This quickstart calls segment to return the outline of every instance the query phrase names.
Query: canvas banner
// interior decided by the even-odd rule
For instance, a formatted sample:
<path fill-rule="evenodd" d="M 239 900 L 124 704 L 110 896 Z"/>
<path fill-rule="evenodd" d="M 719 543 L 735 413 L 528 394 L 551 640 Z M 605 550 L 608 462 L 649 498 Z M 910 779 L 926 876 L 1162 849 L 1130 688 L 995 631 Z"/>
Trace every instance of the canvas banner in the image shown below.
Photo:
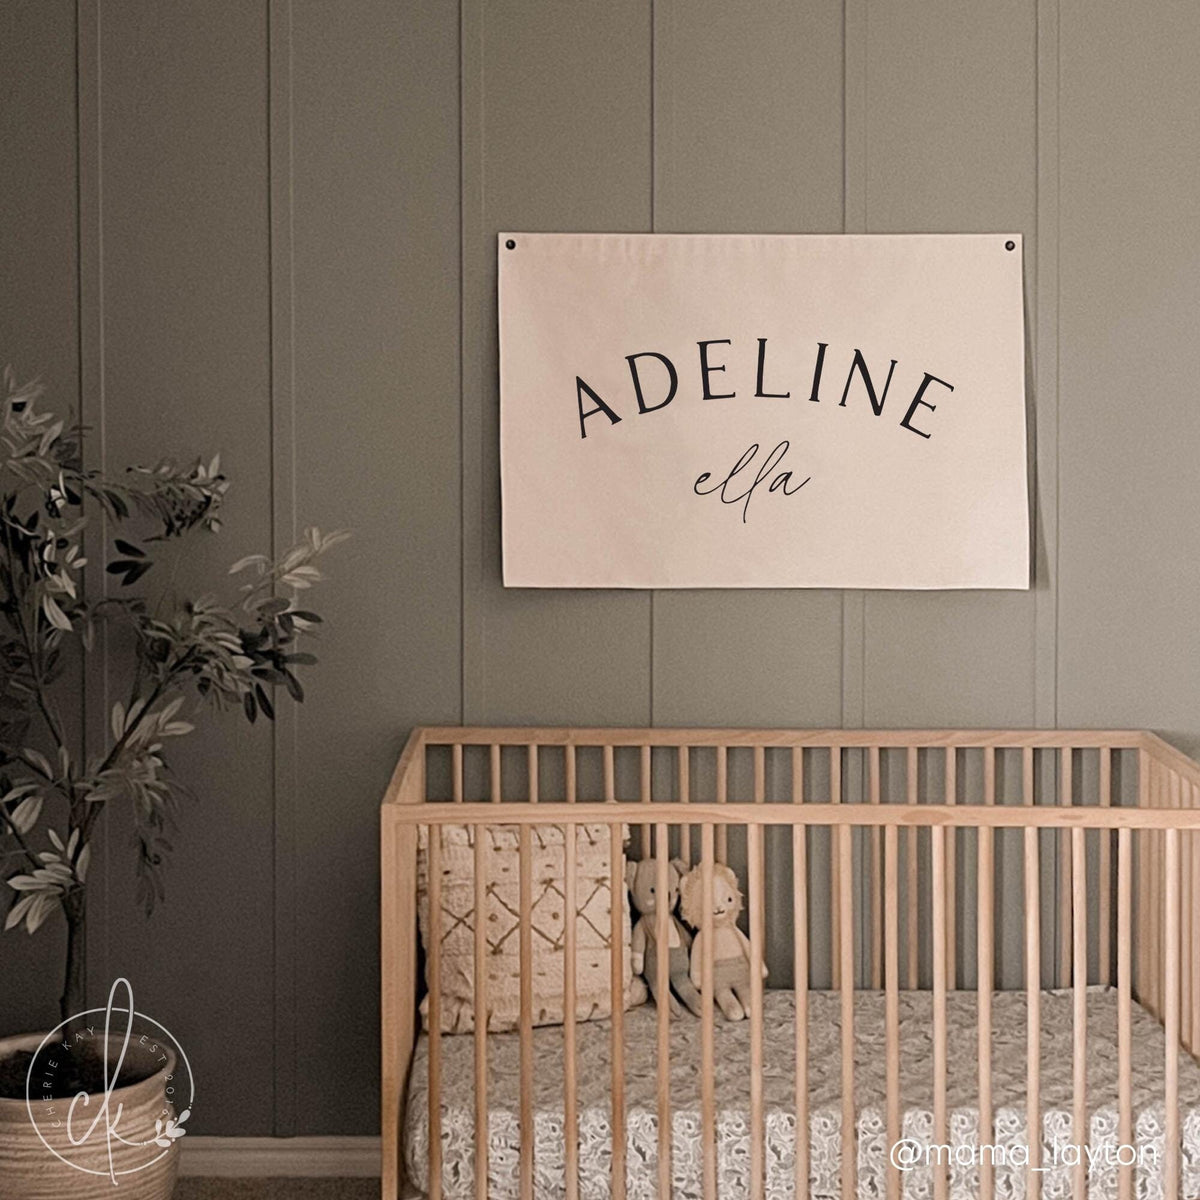
<path fill-rule="evenodd" d="M 1017 235 L 681 235 L 508 233 L 498 240 L 503 564 L 505 585 L 521 587 L 617 587 L 1028 588 L 1030 579 L 1021 238 Z"/>

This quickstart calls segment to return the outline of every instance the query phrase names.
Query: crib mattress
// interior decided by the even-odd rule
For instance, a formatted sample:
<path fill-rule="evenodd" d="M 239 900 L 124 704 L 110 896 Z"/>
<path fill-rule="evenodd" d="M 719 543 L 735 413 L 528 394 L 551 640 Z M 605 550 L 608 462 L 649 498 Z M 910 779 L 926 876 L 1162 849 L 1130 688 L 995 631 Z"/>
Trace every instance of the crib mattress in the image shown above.
<path fill-rule="evenodd" d="M 1000 1200 L 1024 1197 L 1026 1004 L 1023 992 L 999 992 L 993 998 L 993 1104 L 995 1159 L 995 1195 Z M 812 991 L 809 1002 L 810 1194 L 820 1200 L 840 1198 L 840 994 Z M 764 1080 L 766 1195 L 772 1200 L 795 1197 L 794 993 L 770 989 L 764 996 Z M 859 1198 L 885 1197 L 887 1168 L 884 995 L 861 991 L 855 995 L 855 1090 Z M 1117 1002 L 1113 989 L 1092 988 L 1088 998 L 1089 1187 L 1092 1198 L 1108 1200 L 1117 1196 Z M 630 1200 L 649 1200 L 657 1195 L 656 1010 L 649 1004 L 625 1014 L 627 1191 Z M 947 1106 L 952 1200 L 978 1196 L 978 1171 L 969 1148 L 978 1145 L 976 996 L 958 991 L 947 997 L 948 1081 Z M 1042 995 L 1043 1195 L 1049 1199 L 1071 1196 L 1069 1151 L 1056 1162 L 1051 1147 L 1072 1145 L 1072 995 L 1066 990 Z M 715 1018 L 715 1076 L 718 1183 L 722 1198 L 749 1195 L 749 1022 L 728 1022 Z M 577 1025 L 580 1197 L 584 1200 L 608 1198 L 611 1156 L 609 1021 Z M 671 1022 L 672 1171 L 674 1200 L 700 1200 L 702 1193 L 700 1098 L 700 1021 L 686 1015 Z M 1137 1195 L 1143 1200 L 1160 1198 L 1164 1117 L 1162 1027 L 1136 1003 L 1133 1012 L 1133 1078 Z M 450 1200 L 474 1197 L 474 1073 L 472 1036 L 444 1036 L 442 1042 L 443 1193 Z M 565 1197 L 562 1030 L 548 1026 L 534 1030 L 534 1193 L 538 1200 Z M 516 1033 L 488 1036 L 489 1197 L 500 1200 L 519 1197 L 519 1039 Z M 925 1146 L 932 1141 L 932 998 L 929 992 L 900 993 L 902 1136 Z M 424 1191 L 428 1177 L 428 1042 L 422 1035 L 414 1053 L 403 1145 L 410 1180 Z M 1185 1052 L 1180 1058 L 1183 1195 L 1200 1195 L 1200 1069 Z M 932 1196 L 932 1169 L 919 1165 L 901 1175 L 905 1198 Z"/>

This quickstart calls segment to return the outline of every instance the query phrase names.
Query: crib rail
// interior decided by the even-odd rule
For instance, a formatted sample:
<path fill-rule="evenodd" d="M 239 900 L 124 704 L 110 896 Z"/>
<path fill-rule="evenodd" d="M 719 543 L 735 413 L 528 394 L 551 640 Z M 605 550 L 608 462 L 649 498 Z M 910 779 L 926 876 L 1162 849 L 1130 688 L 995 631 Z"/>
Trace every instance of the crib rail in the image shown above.
<path fill-rule="evenodd" d="M 947 996 L 958 989 L 976 996 L 979 1140 L 993 1125 L 993 988 L 1020 987 L 1027 1001 L 1026 1126 L 1042 1131 L 1043 987 L 1071 988 L 1073 1015 L 1071 1116 L 1076 1144 L 1088 1144 L 1088 985 L 1111 985 L 1117 996 L 1118 1142 L 1133 1146 L 1132 1025 L 1135 999 L 1163 1025 L 1163 1195 L 1181 1196 L 1178 1050 L 1200 1048 L 1200 922 L 1192 912 L 1200 866 L 1200 766 L 1152 734 L 1137 731 L 418 729 L 408 741 L 382 805 L 383 1196 L 400 1196 L 404 1082 L 414 1053 L 420 995 L 416 885 L 418 836 L 426 840 L 429 909 L 439 913 L 443 830 L 465 825 L 473 834 L 475 913 L 486 912 L 488 885 L 484 834 L 498 825 L 518 830 L 520 983 L 518 1196 L 535 1197 L 531 833 L 546 826 L 562 829 L 564 896 L 575 896 L 575 831 L 589 824 L 608 828 L 611 894 L 623 897 L 626 854 L 654 861 L 659 894 L 666 894 L 671 858 L 698 864 L 703 895 L 700 1042 L 700 1130 L 705 1200 L 718 1196 L 712 888 L 718 863 L 734 865 L 747 896 L 749 1059 L 749 1196 L 765 1196 L 764 979 L 770 904 L 785 893 L 795 994 L 795 1192 L 810 1192 L 808 993 L 829 986 L 841 998 L 841 1195 L 858 1195 L 854 1053 L 856 990 L 884 992 L 887 1146 L 901 1138 L 900 993 L 922 989 L 931 995 L 933 1145 L 948 1145 Z M 622 905 L 610 905 L 610 1196 L 626 1200 Z M 474 1198 L 486 1200 L 489 1193 L 487 939 L 483 920 L 474 921 Z M 575 920 L 563 929 L 563 1183 L 568 1200 L 580 1197 L 575 1012 Z M 440 946 L 435 936 L 428 947 L 428 1196 L 444 1195 Z M 671 1011 L 664 1003 L 655 1010 L 657 1158 L 654 1195 L 672 1195 Z M 1003 905 L 1020 914 L 1020 980 L 997 978 L 1007 969 L 995 919 Z M 1042 1137 L 1029 1136 L 1026 1195 L 1040 1195 Z M 668 913 L 655 916 L 658 979 L 667 978 Z M 995 1167 L 986 1157 L 979 1161 L 979 1196 L 993 1200 Z M 1134 1196 L 1135 1166 L 1117 1159 L 1120 1200 Z M 1088 1196 L 1088 1163 L 1071 1165 L 1071 1195 Z M 932 1163 L 934 1195 L 949 1196 L 949 1163 Z M 778 869 L 783 846 L 791 849 L 785 878 L 767 883 L 767 851 Z M 901 1197 L 901 1169 L 889 1161 L 885 1194 Z M 997 872 L 1000 838 L 1020 848 Z"/>

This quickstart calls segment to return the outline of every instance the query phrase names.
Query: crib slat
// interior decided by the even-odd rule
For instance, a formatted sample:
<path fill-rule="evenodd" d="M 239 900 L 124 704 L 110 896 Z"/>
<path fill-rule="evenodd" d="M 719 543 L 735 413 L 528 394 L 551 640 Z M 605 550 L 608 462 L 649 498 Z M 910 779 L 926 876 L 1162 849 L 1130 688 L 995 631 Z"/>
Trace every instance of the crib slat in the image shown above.
<path fill-rule="evenodd" d="M 495 803 L 500 803 L 502 798 L 501 751 L 501 745 L 493 743 L 489 749 L 490 785 L 490 800 Z"/>
<path fill-rule="evenodd" d="M 487 1047 L 488 1016 L 487 1009 L 487 943 L 488 881 L 487 849 L 488 827 L 476 824 L 473 828 L 474 852 L 474 926 L 473 932 L 474 1032 L 475 1119 L 474 1124 L 474 1168 L 476 1200 L 487 1200 L 489 1157 L 487 1079 L 488 1052 Z"/>
<path fill-rule="evenodd" d="M 1180 832 L 1180 906 L 1180 1042 L 1188 1051 L 1192 1049 L 1190 1016 L 1192 1004 L 1191 948 L 1192 940 L 1192 909 L 1191 834 Z M 1181 778 L 1176 774 L 1172 791 L 1172 806 L 1180 810 L 1185 806 L 1187 790 Z"/>
<path fill-rule="evenodd" d="M 658 1197 L 668 1200 L 671 1194 L 671 1145 L 672 1123 L 670 1093 L 670 1030 L 669 969 L 670 936 L 672 913 L 665 900 L 670 891 L 670 868 L 669 827 L 660 821 L 655 827 L 656 855 L 656 890 L 657 904 L 655 918 L 656 958 L 655 968 L 660 995 L 657 1001 L 657 1117 L 658 1139 Z"/>
<path fill-rule="evenodd" d="M 842 1080 L 841 1165 L 842 1196 L 849 1197 L 857 1195 L 856 1172 L 856 1113 L 854 1079 L 854 946 L 853 942 L 854 920 L 853 914 L 852 827 L 842 826 L 837 830 L 840 893 L 838 898 L 841 938 L 839 949 L 841 985 L 841 1058 Z"/>
<path fill-rule="evenodd" d="M 749 918 L 750 966 L 750 1200 L 764 1200 L 764 1175 L 763 1026 L 763 970 L 765 926 L 763 864 L 763 826 L 751 823 L 747 828 L 747 848 L 750 902 Z M 756 793 L 759 787 L 758 772 L 756 768 Z M 756 750 L 756 759 L 761 750 L 759 746 Z"/>
<path fill-rule="evenodd" d="M 685 804 L 690 802 L 690 753 L 688 745 L 680 745 L 677 751 L 678 762 L 679 802 Z M 685 867 L 691 867 L 691 825 L 682 825 L 679 834 L 679 856 Z"/>
<path fill-rule="evenodd" d="M 463 769 L 463 747 L 461 743 L 454 743 L 452 747 L 452 774 L 453 800 L 457 803 L 462 803 L 464 798 Z"/>
<path fill-rule="evenodd" d="M 564 1050 L 564 1159 L 566 1200 L 579 1200 L 578 1090 L 576 1050 L 576 988 L 578 899 L 577 876 L 577 824 L 570 822 L 565 826 L 564 839 L 564 1021 L 563 1028 Z M 576 747 L 565 746 L 564 776 L 566 801 L 571 805 L 577 801 Z"/>
<path fill-rule="evenodd" d="M 793 915 L 794 937 L 795 1055 L 796 1068 L 795 1089 L 796 1126 L 795 1195 L 799 1198 L 807 1197 L 809 1188 L 810 1128 L 808 1093 L 808 1001 L 809 967 L 807 881 L 807 829 L 797 824 L 792 831 L 793 853 Z M 794 767 L 793 799 L 797 804 L 803 800 L 802 755 L 797 751 L 793 760 Z"/>
<path fill-rule="evenodd" d="M 624 935 L 623 931 L 625 886 L 624 877 L 623 827 L 618 821 L 610 825 L 610 882 L 611 1082 L 612 1147 L 611 1152 L 611 1195 L 614 1200 L 626 1200 L 626 1138 L 624 1040 Z"/>
<path fill-rule="evenodd" d="M 841 884 L 841 863 L 834 833 L 831 828 L 830 835 L 830 946 L 832 988 L 837 991 L 841 985 L 841 958 L 840 953 L 842 916 L 840 904 Z M 830 761 L 830 803 L 837 804 L 842 803 L 842 768 L 840 747 L 832 745 L 829 749 Z"/>
<path fill-rule="evenodd" d="M 1122 828 L 1118 833 L 1117 961 L 1118 1017 L 1118 1142 L 1121 1147 L 1131 1146 L 1133 1141 L 1132 1094 L 1132 968 L 1131 957 L 1132 928 L 1132 830 Z M 1118 1166 L 1118 1200 L 1132 1200 L 1133 1190 L 1132 1164 Z"/>
<path fill-rule="evenodd" d="M 702 1014 L 701 1019 L 701 1096 L 703 1187 L 704 1200 L 717 1200 L 714 1065 L 714 955 L 712 922 L 714 858 L 714 827 L 710 821 L 701 826 L 701 891 L 703 907 L 699 934 L 702 938 L 701 973 Z"/>
<path fill-rule="evenodd" d="M 918 989 L 919 944 L 919 832 L 915 826 L 906 830 L 907 882 L 907 925 L 905 934 L 907 943 L 907 987 L 911 990 Z M 918 786 L 918 774 L 919 760 L 917 747 L 910 745 L 907 749 L 906 774 L 906 790 L 907 804 L 915 806 L 919 803 Z"/>
<path fill-rule="evenodd" d="M 981 1146 L 994 1144 L 992 1086 L 992 1006 L 994 931 L 994 830 L 980 827 L 978 834 L 977 907 L 977 965 L 979 1140 Z M 980 1155 L 980 1200 L 992 1200 L 994 1192 L 994 1176 L 993 1163 L 990 1155 Z M 985 769 L 985 781 L 990 776 L 993 786 L 989 790 L 985 783 L 985 802 L 994 802 L 994 752 L 989 748 L 987 754 L 992 769 Z"/>
<path fill-rule="evenodd" d="M 649 805 L 652 801 L 651 753 L 650 744 L 646 744 L 640 747 L 639 774 L 639 787 L 641 803 Z M 641 858 L 648 858 L 652 855 L 651 838 L 652 824 L 648 821 L 641 824 Z"/>
<path fill-rule="evenodd" d="M 1084 1150 L 1090 1143 L 1087 1115 L 1087 912 L 1085 845 L 1085 830 L 1072 828 L 1070 835 L 1072 892 L 1073 996 L 1073 1138 L 1079 1153 L 1079 1160 L 1073 1168 L 1073 1193 L 1076 1200 L 1087 1200 L 1087 1159 Z"/>
<path fill-rule="evenodd" d="M 946 981 L 948 990 L 954 990 L 957 985 L 956 955 L 957 947 L 956 857 L 958 834 L 958 829 L 951 825 L 947 830 L 946 847 Z M 957 749 L 949 745 L 946 749 L 945 778 L 945 805 L 954 806 L 957 800 Z"/>
<path fill-rule="evenodd" d="M 1133 985 L 1140 1002 L 1149 1009 L 1151 1005 L 1148 986 L 1150 941 L 1149 901 L 1149 884 L 1150 864 L 1148 854 L 1148 838 L 1140 836 L 1136 844 L 1137 858 L 1137 902 L 1139 933 Z M 1151 806 L 1153 759 L 1145 750 L 1138 750 L 1138 807 L 1143 808 Z"/>
<path fill-rule="evenodd" d="M 1026 1108 L 1029 1161 L 1026 1179 L 1027 1196 L 1034 1200 L 1040 1195 L 1041 1137 L 1040 1085 L 1040 867 L 1037 828 L 1026 828 L 1024 835 L 1024 873 L 1026 936 L 1027 1064 Z"/>
<path fill-rule="evenodd" d="M 519 1187 L 522 1200 L 533 1200 L 534 1143 L 533 1106 L 533 1053 L 532 1042 L 533 1020 L 532 893 L 531 826 L 521 825 L 518 836 L 519 886 L 518 890 L 519 926 L 518 931 L 520 972 L 519 985 L 519 1122 L 520 1132 Z"/>
<path fill-rule="evenodd" d="M 946 1121 L 947 1053 L 946 972 L 946 830 L 939 825 L 931 830 L 932 887 L 933 1033 L 933 1104 L 934 1144 L 940 1146 L 948 1144 Z M 934 1200 L 945 1200 L 947 1193 L 946 1165 L 938 1154 L 933 1166 Z"/>
<path fill-rule="evenodd" d="M 1165 1137 L 1164 1196 L 1172 1198 L 1179 1196 L 1180 1164 L 1180 1133 L 1178 1077 L 1180 1018 L 1180 929 L 1179 830 L 1167 829 L 1164 834 L 1164 911 L 1163 918 L 1164 940 L 1164 1009 L 1165 1051 L 1164 1055 Z M 1172 772 L 1171 790 L 1175 788 L 1176 774 Z"/>
<path fill-rule="evenodd" d="M 1184 1011 L 1184 1021 L 1190 1025 L 1190 1048 L 1193 1054 L 1200 1052 L 1200 914 L 1191 913 L 1193 905 L 1200 902 L 1200 838 L 1195 831 L 1188 831 L 1191 889 L 1188 906 L 1190 917 L 1190 951 L 1191 1003 Z M 1187 785 L 1187 808 L 1192 809 L 1197 808 L 1198 790 L 1196 785 Z"/>
<path fill-rule="evenodd" d="M 1098 962 L 1099 982 L 1106 985 L 1112 983 L 1111 966 L 1111 858 L 1112 832 L 1107 830 L 1099 830 L 1099 840 Z M 1099 750 L 1099 804 L 1103 807 L 1111 807 L 1112 797 L 1112 750 L 1106 746 Z"/>
<path fill-rule="evenodd" d="M 1067 829 L 1059 829 L 1056 834 L 1059 851 L 1059 906 L 1058 929 L 1059 958 L 1058 979 L 1060 988 L 1069 986 L 1072 968 L 1072 948 L 1071 937 L 1072 903 L 1071 872 L 1072 855 L 1070 837 Z M 1059 750 L 1059 780 L 1060 786 L 1059 803 L 1061 807 L 1071 807 L 1073 800 L 1073 753 L 1070 748 L 1064 747 Z"/>
<path fill-rule="evenodd" d="M 887 1189 L 888 1200 L 899 1200 L 901 1194 L 899 1166 L 892 1160 L 891 1150 L 899 1141 L 901 1132 L 900 1115 L 899 966 L 899 879 L 898 828 L 889 824 L 884 830 L 885 918 L 885 1004 L 887 1140 L 888 1144 Z"/>
<path fill-rule="evenodd" d="M 1160 951 L 1162 900 L 1159 888 L 1162 867 L 1159 834 L 1155 831 L 1142 841 L 1143 856 L 1148 859 L 1146 915 L 1141 933 L 1147 944 L 1148 968 L 1144 984 L 1151 1013 L 1161 1022 L 1163 1015 L 1160 986 L 1162 971 Z M 1151 807 L 1161 808 L 1163 801 L 1163 772 L 1156 760 L 1151 759 Z"/>
<path fill-rule="evenodd" d="M 871 988 L 878 991 L 882 989 L 883 979 L 882 879 L 881 846 L 880 826 L 874 825 L 870 830 L 871 863 L 870 876 L 871 910 Z M 869 802 L 874 805 L 881 804 L 880 749 L 877 745 L 869 748 L 868 760 L 869 788 Z"/>
<path fill-rule="evenodd" d="M 614 748 L 612 744 L 605 744 L 602 748 L 604 802 L 610 803 L 615 802 L 615 777 Z"/>
<path fill-rule="evenodd" d="M 717 803 L 722 804 L 727 803 L 728 793 L 728 755 L 726 746 L 717 746 Z M 715 835 L 716 839 L 715 850 L 716 861 L 723 863 L 728 863 L 728 834 L 727 827 L 723 824 L 716 829 Z"/>
<path fill-rule="evenodd" d="M 440 1200 L 442 1188 L 441 1098 L 442 1092 L 441 1031 L 442 1016 L 441 955 L 442 874 L 441 857 L 442 827 L 430 825 L 427 829 L 428 841 L 428 895 L 429 913 L 428 966 L 429 984 L 428 1007 L 428 1145 L 429 1195 L 432 1200 Z"/>

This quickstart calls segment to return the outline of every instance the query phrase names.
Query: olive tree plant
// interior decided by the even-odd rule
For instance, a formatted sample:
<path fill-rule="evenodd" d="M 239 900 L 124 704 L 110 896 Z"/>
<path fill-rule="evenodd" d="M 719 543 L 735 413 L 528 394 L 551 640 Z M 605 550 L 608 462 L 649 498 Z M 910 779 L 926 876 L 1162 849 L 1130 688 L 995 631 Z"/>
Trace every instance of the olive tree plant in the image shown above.
<path fill-rule="evenodd" d="M 94 830 L 109 805 L 127 805 L 132 815 L 138 899 L 148 913 L 163 896 L 163 874 L 174 810 L 185 790 L 169 766 L 169 746 L 192 731 L 199 710 L 236 706 L 251 723 L 261 714 L 271 720 L 278 686 L 298 702 L 305 696 L 298 674 L 317 660 L 297 644 L 321 619 L 295 597 L 322 578 L 315 561 L 345 534 L 308 530 L 303 541 L 276 560 L 255 554 L 231 565 L 230 597 L 180 594 L 173 569 L 191 538 L 219 532 L 228 483 L 217 459 L 183 467 L 169 460 L 111 475 L 83 466 L 80 429 L 39 405 L 42 389 L 37 383 L 18 385 L 10 369 L 4 373 L 0 438 L 0 871 L 11 899 L 3 928 L 34 933 L 60 910 L 68 931 L 61 1007 L 63 1020 L 86 1008 L 84 962 L 88 869 Z M 71 663 L 90 654 L 102 640 L 110 678 L 122 679 L 121 698 L 111 702 L 103 744 L 83 746 L 82 734 L 63 718 L 60 707 Z M 114 595 L 95 599 L 83 588 L 85 530 L 92 553 L 102 552 Z"/>

